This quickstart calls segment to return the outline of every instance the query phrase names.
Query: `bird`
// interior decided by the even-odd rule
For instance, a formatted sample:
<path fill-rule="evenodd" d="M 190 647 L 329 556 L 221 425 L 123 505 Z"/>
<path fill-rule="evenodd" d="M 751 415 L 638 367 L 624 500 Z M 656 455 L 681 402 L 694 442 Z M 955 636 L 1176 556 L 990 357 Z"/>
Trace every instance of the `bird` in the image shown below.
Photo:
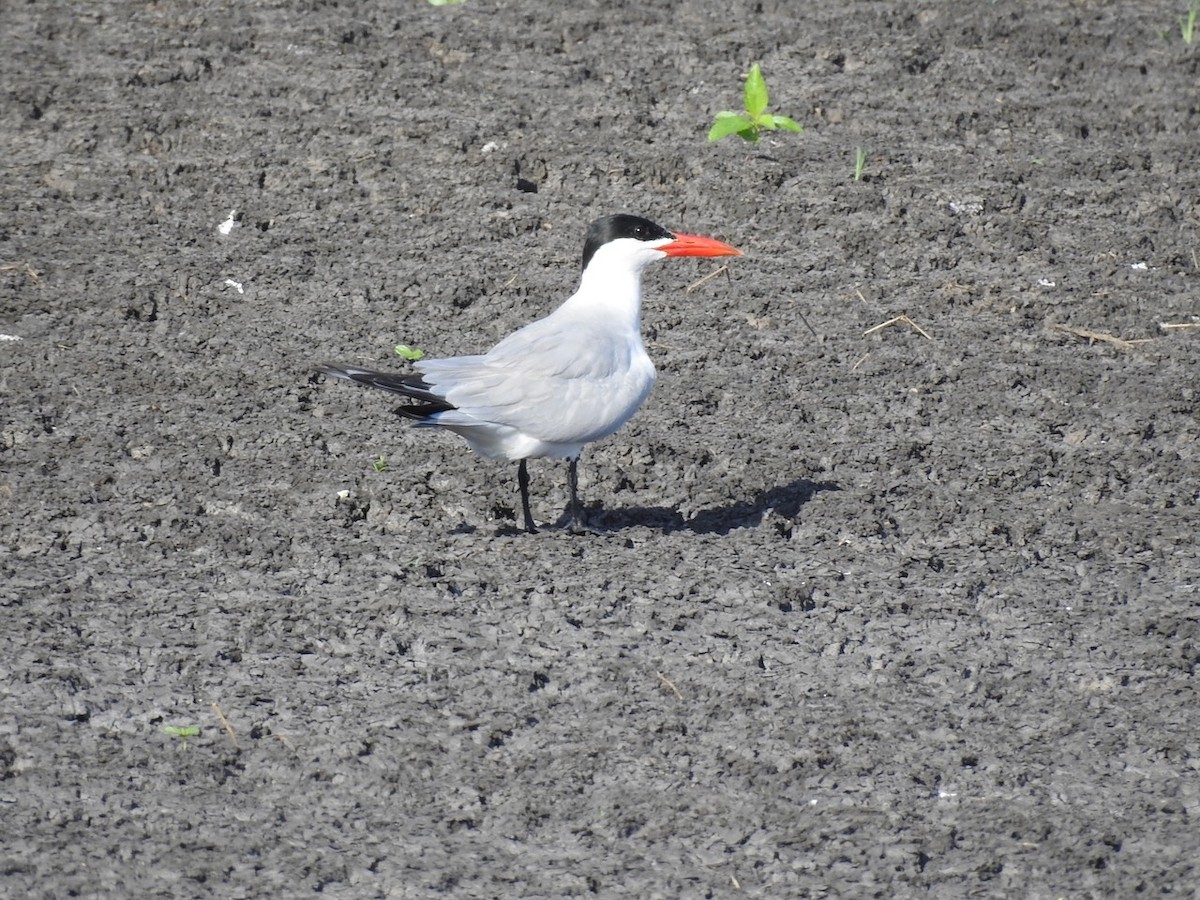
<path fill-rule="evenodd" d="M 314 372 L 400 395 L 408 401 L 394 412 L 421 427 L 439 428 L 460 435 L 474 452 L 494 460 L 516 461 L 525 531 L 537 532 L 530 504 L 528 460 L 548 457 L 568 460 L 569 505 L 565 527 L 575 533 L 590 531 L 578 494 L 578 461 L 585 446 L 616 433 L 648 399 L 657 375 L 641 336 L 642 274 L 649 265 L 672 257 L 740 257 L 740 250 L 710 237 L 672 232 L 637 214 L 614 214 L 592 221 L 584 239 L 581 275 L 577 290 L 553 312 L 511 333 L 484 354 L 420 359 L 413 364 L 414 373 L 385 372 L 353 365 L 320 364 Z"/>

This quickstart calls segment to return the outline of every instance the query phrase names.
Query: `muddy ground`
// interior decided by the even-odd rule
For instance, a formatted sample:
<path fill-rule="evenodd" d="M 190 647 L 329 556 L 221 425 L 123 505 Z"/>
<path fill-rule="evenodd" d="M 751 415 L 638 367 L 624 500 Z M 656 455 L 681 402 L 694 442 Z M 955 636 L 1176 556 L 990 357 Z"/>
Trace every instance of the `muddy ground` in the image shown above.
<path fill-rule="evenodd" d="M 168 3 L 9 4 L 0 38 L 0 478 L 0 893 L 13 897 L 998 897 L 1192 896 L 1200 879 L 1200 555 L 1199 43 L 1185 45 L 1175 24 L 1184 2 L 584 3 Z M 661 379 L 649 404 L 624 430 L 585 453 L 580 484 L 603 536 L 517 532 L 514 467 L 475 458 L 456 438 L 406 429 L 385 397 L 309 375 L 320 360 L 392 364 L 401 341 L 438 355 L 480 350 L 572 291 L 586 222 L 620 210 L 744 248 L 727 273 L 687 292 L 716 262 L 677 261 L 649 273 L 644 324 Z M 742 74 L 761 61 L 776 110 L 804 123 L 804 134 L 705 143 L 713 114 L 739 105 Z M 535 514 L 553 527 L 567 502 L 562 463 L 533 464 Z"/>

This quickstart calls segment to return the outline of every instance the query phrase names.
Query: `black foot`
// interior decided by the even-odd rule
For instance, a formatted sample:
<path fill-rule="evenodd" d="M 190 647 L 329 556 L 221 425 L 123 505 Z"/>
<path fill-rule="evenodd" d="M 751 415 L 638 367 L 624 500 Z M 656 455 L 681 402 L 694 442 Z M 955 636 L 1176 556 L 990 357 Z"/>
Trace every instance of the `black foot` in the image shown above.
<path fill-rule="evenodd" d="M 568 511 L 562 526 L 568 533 L 578 535 L 600 535 L 611 534 L 609 530 L 594 524 L 589 521 L 581 508 Z"/>

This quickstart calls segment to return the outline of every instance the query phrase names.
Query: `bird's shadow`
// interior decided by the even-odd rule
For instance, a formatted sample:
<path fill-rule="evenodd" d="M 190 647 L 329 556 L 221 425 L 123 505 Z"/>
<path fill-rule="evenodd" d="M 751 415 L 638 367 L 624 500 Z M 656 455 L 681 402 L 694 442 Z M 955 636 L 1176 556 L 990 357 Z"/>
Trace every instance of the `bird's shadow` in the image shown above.
<path fill-rule="evenodd" d="M 661 507 L 589 508 L 587 512 L 591 523 L 603 531 L 615 531 L 632 527 L 651 527 L 667 533 L 687 531 L 699 534 L 726 534 L 736 529 L 755 527 L 760 525 L 769 511 L 785 519 L 796 518 L 803 506 L 819 493 L 842 490 L 838 484 L 831 482 L 817 482 L 803 478 L 759 492 L 753 499 L 737 501 L 726 505 L 703 510 L 686 520 L 677 510 Z"/>

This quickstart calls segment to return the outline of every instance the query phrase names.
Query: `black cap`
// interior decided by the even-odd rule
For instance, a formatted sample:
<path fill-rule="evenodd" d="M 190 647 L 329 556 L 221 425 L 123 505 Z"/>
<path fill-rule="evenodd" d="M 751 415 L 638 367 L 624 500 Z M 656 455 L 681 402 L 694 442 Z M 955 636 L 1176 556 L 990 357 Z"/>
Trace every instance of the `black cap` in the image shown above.
<path fill-rule="evenodd" d="M 596 251 L 603 245 L 611 241 L 622 238 L 630 238 L 643 241 L 653 241 L 663 239 L 672 239 L 674 235 L 648 219 L 628 214 L 618 214 L 603 217 L 594 221 L 589 227 L 585 241 L 582 264 L 585 269 Z"/>

